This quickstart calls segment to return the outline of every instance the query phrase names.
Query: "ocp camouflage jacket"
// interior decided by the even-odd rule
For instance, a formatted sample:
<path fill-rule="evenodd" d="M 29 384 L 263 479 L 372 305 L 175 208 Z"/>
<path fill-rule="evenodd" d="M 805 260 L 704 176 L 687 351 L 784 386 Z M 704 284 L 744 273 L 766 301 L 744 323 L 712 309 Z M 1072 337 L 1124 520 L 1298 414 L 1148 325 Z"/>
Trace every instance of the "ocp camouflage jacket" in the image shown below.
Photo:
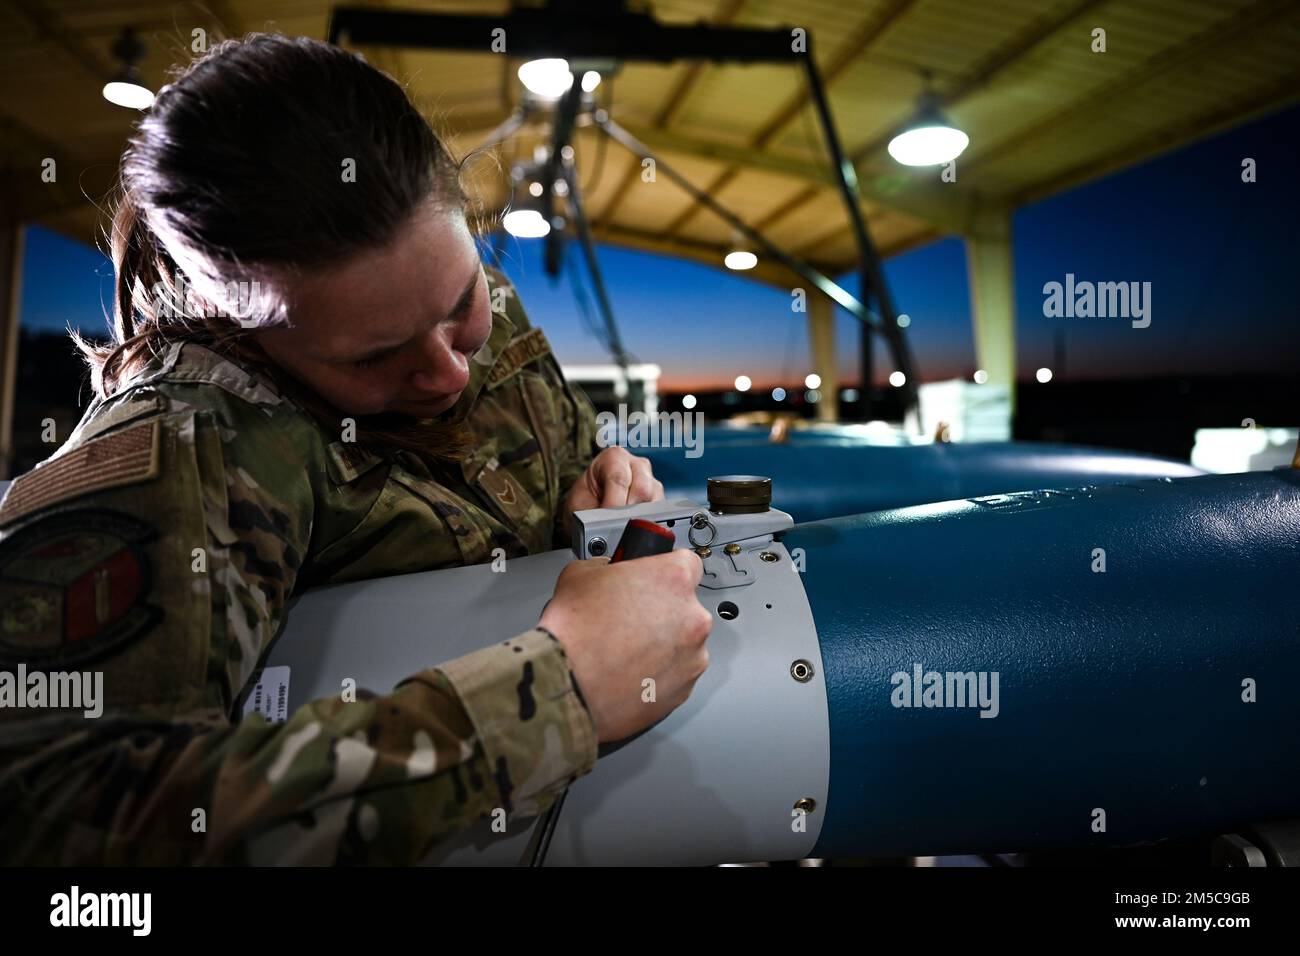
<path fill-rule="evenodd" d="M 540 331 L 532 328 L 507 279 L 488 269 L 494 312 L 489 342 L 472 358 L 470 384 L 450 415 L 471 426 L 476 448 L 459 466 L 433 469 L 411 453 L 365 450 L 296 401 L 291 383 L 191 342 L 177 343 L 107 399 L 95 399 L 70 439 L 53 456 L 13 484 L 0 507 L 0 672 L 103 671 L 103 716 L 0 707 L 0 860 L 11 863 L 402 863 L 418 860 L 440 839 L 499 807 L 509 814 L 535 814 L 596 761 L 596 732 L 559 642 L 539 628 L 448 663 L 437 660 L 437 621 L 430 620 L 431 666 L 389 689 L 313 701 L 276 725 L 257 714 L 235 723 L 237 700 L 283 623 L 289 598 L 309 586 L 489 561 L 498 547 L 510 556 L 568 545 L 558 518 L 564 496 L 594 455 L 595 416 L 585 396 L 567 385 Z M 530 674 L 532 701 L 523 706 L 519 685 Z"/>

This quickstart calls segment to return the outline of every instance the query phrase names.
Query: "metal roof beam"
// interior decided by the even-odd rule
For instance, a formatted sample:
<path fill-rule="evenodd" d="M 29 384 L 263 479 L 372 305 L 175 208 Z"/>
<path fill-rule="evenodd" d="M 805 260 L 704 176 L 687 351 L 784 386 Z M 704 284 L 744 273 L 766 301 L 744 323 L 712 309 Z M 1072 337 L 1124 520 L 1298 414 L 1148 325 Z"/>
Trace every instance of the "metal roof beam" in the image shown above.
<path fill-rule="evenodd" d="M 940 95 L 940 102 L 945 108 L 950 107 L 986 86 L 998 74 L 1027 55 L 1066 26 L 1106 0 L 1080 0 L 1071 7 L 1044 16 L 1033 22 L 1008 42 L 995 50 L 967 76 L 961 79 L 947 91 Z M 872 157 L 886 146 L 895 133 L 892 129 L 849 153 L 855 167 Z"/>
<path fill-rule="evenodd" d="M 670 62 L 683 58 L 735 62 L 797 62 L 799 55 L 791 48 L 789 27 L 772 29 L 720 27 L 701 24 L 686 26 L 661 24 L 649 13 L 620 9 L 617 4 L 605 3 L 578 11 L 565 4 L 540 7 L 514 7 L 505 14 L 469 15 L 377 9 L 366 7 L 335 8 L 328 31 L 331 43 L 488 52 L 496 30 L 504 30 L 509 56 L 526 58 L 547 57 L 616 59 L 626 61 Z"/>
<path fill-rule="evenodd" d="M 1234 45 L 1240 38 L 1253 32 L 1273 28 L 1277 15 L 1295 9 L 1295 0 L 1261 0 L 1245 10 L 1230 12 L 1187 39 L 1166 49 L 1094 90 L 1062 110 L 1054 113 L 1017 134 L 964 161 L 962 168 L 966 176 L 973 167 L 987 163 L 1006 153 L 1022 149 L 1029 143 L 1088 112 L 1104 112 L 1107 105 L 1116 101 L 1132 90 L 1202 55 Z"/>
<path fill-rule="evenodd" d="M 829 86 L 877 39 L 909 9 L 914 5 L 915 0 L 894 0 L 883 11 L 871 17 L 859 30 L 857 35 L 823 72 L 823 85 Z M 796 117 L 809 100 L 809 93 L 806 83 L 796 94 L 787 100 L 751 138 L 748 147 L 751 151 L 762 151 Z M 722 171 L 704 190 L 711 195 L 719 191 L 735 178 L 740 168 L 735 167 Z M 701 207 L 698 202 L 692 202 L 667 230 L 668 235 L 678 231 L 700 212 Z"/>
<path fill-rule="evenodd" d="M 693 61 L 666 96 L 664 105 L 654 119 L 652 127 L 656 129 L 665 129 L 672 123 L 696 84 L 706 65 L 703 61 Z M 640 176 L 640 168 L 634 164 L 629 168 L 603 208 L 591 218 L 594 223 L 610 220 L 616 213 L 628 191 Z M 716 26 L 723 26 L 733 21 L 745 4 L 745 0 L 730 0 L 712 23 Z"/>
<path fill-rule="evenodd" d="M 656 151 L 673 152 L 777 173 L 814 183 L 819 187 L 834 188 L 833 171 L 818 164 L 771 153 L 749 151 L 744 148 L 664 131 L 627 126 L 628 131 Z M 868 179 L 859 181 L 859 191 L 863 198 L 926 221 L 945 230 L 959 232 L 965 228 L 968 197 L 956 188 L 923 190 L 915 186 L 904 186 L 895 191 L 881 190 Z"/>
<path fill-rule="evenodd" d="M 60 18 L 36 0 L 14 0 L 10 8 L 26 20 L 38 39 L 48 39 L 84 70 L 94 76 L 99 83 L 106 83 L 113 70 L 113 64 L 101 56 L 78 36 L 64 26 Z"/>
<path fill-rule="evenodd" d="M 1031 203 L 1081 183 L 1130 166 L 1168 150 L 1172 142 L 1183 146 L 1278 109 L 1300 99 L 1300 71 L 1296 71 L 1228 105 L 1144 135 L 1136 142 L 1103 157 L 1087 161 L 1023 189 L 1013 197 L 1014 205 Z"/>

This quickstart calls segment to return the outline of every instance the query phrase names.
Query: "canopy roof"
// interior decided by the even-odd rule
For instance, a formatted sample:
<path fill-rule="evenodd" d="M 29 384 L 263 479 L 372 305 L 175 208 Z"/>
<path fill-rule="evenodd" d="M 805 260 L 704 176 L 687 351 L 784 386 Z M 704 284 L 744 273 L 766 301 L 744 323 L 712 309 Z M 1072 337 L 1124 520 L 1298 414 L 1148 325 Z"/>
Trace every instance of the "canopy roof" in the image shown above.
<path fill-rule="evenodd" d="M 652 12 L 663 22 L 763 27 L 800 26 L 809 32 L 842 140 L 857 169 L 870 230 L 883 255 L 898 253 L 945 234 L 977 234 L 984 211 L 1013 208 L 1142 160 L 1289 102 L 1300 95 L 1300 4 L 1275 0 L 980 0 L 797 0 L 656 0 Z M 116 67 L 109 48 L 123 26 L 134 25 L 149 48 L 141 67 L 147 83 L 160 87 L 170 65 L 187 59 L 195 27 L 213 38 L 261 29 L 325 38 L 331 5 L 317 0 L 209 0 L 205 3 L 84 0 L 19 0 L 0 8 L 0 77 L 8 94 L 0 105 L 0 137 L 10 215 L 40 222 L 77 239 L 94 242 L 104 194 L 110 187 L 135 113 L 104 102 L 98 90 Z M 801 72 L 797 67 L 679 61 L 668 65 L 627 63 L 601 93 L 619 123 L 772 240 L 832 275 L 856 265 L 853 238 Z M 602 158 L 594 129 L 583 128 L 574 137 L 597 239 L 620 245 L 692 258 L 718 267 L 733 238 L 731 228 L 664 177 L 643 184 L 639 159 L 609 142 Z M 478 144 L 521 100 L 517 58 L 501 54 L 360 48 L 369 60 L 401 79 L 462 152 Z M 940 182 L 939 169 L 905 170 L 885 152 L 890 135 L 915 111 L 925 72 L 951 117 L 972 139 L 952 183 Z M 505 13 L 508 2 L 410 2 L 404 8 L 463 13 Z M 545 130 L 535 124 L 510 140 L 502 157 L 529 156 Z M 43 185 L 31 175 L 45 157 L 58 159 L 58 182 Z M 482 186 L 489 207 L 505 200 L 498 179 Z M 787 281 L 780 268 L 764 263 L 755 275 L 773 282 Z M 1092 52 L 1095 28 L 1106 30 L 1106 53 Z"/>

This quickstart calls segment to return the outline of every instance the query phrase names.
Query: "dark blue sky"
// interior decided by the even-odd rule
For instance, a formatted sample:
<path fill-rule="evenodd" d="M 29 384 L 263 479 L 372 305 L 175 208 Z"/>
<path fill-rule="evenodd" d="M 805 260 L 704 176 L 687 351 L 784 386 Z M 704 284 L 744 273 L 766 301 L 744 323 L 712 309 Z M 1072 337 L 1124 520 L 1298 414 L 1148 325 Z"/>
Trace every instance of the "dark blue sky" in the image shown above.
<path fill-rule="evenodd" d="M 1018 358 L 1022 378 L 1053 360 L 1054 336 L 1064 332 L 1067 379 L 1176 374 L 1300 372 L 1300 314 L 1294 289 L 1300 240 L 1300 186 L 1296 178 L 1300 108 L 1292 108 L 1023 209 L 1014 219 Z M 762 385 L 797 382 L 809 371 L 804 317 L 790 312 L 789 294 L 724 271 L 660 256 L 601 246 L 599 254 L 627 348 L 637 359 L 661 364 L 664 390 L 727 385 L 742 372 Z M 912 317 L 909 333 L 923 381 L 969 374 L 974 365 L 964 245 L 958 239 L 946 239 L 887 261 L 886 271 L 898 308 Z M 58 329 L 69 323 L 102 334 L 111 296 L 111 265 L 95 250 L 34 227 L 28 231 L 21 310 L 24 327 Z M 534 322 L 543 326 L 563 362 L 606 362 L 608 357 L 582 324 L 567 277 L 552 285 L 541 268 L 539 242 L 511 241 L 506 265 Z M 1079 280 L 1152 282 L 1151 326 L 1138 330 L 1122 319 L 1044 318 L 1042 285 L 1063 279 L 1069 271 Z M 836 324 L 844 381 L 857 380 L 857 327 L 844 313 Z M 1257 160 L 1258 182 L 1241 182 L 1242 158 Z M 878 347 L 876 378 L 882 381 L 892 368 Z"/>

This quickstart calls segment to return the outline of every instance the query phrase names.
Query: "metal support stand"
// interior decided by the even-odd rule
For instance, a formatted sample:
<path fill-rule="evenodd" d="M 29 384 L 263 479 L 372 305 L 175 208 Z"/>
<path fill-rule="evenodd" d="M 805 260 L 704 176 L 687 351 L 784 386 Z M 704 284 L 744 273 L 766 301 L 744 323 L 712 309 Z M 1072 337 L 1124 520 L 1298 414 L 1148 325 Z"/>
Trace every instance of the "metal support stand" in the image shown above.
<path fill-rule="evenodd" d="M 656 157 L 656 166 L 700 202 L 863 323 L 862 369 L 864 409 L 869 402 L 871 383 L 870 332 L 879 332 L 889 345 L 895 365 L 904 375 L 904 411 L 917 408 L 916 365 L 898 321 L 878 257 L 860 208 L 856 174 L 841 145 L 819 73 L 811 52 L 811 39 L 797 52 L 790 28 L 758 29 L 663 25 L 647 13 L 628 10 L 626 0 L 604 0 L 584 6 L 571 0 L 553 0 L 544 7 L 521 7 L 493 17 L 415 13 L 367 8 L 335 8 L 329 27 L 329 41 L 369 45 L 481 51 L 494 30 L 503 29 L 511 39 L 511 55 L 524 57 L 613 58 L 622 61 L 671 62 L 682 57 L 717 62 L 764 63 L 801 61 L 857 244 L 860 296 L 852 296 L 831 279 L 770 243 Z M 545 190 L 545 213 L 553 210 L 553 191 L 581 100 L 578 77 L 564 98 L 557 119 Z M 596 111 L 596 124 L 607 134 L 641 157 L 653 157 L 651 151 L 611 120 L 606 112 Z M 613 318 L 595 263 L 594 252 L 585 251 L 608 326 Z M 558 272 L 559 238 L 547 250 L 548 271 Z M 590 229 L 579 225 L 579 240 L 590 245 Z M 874 299 L 876 312 L 867 306 Z"/>

